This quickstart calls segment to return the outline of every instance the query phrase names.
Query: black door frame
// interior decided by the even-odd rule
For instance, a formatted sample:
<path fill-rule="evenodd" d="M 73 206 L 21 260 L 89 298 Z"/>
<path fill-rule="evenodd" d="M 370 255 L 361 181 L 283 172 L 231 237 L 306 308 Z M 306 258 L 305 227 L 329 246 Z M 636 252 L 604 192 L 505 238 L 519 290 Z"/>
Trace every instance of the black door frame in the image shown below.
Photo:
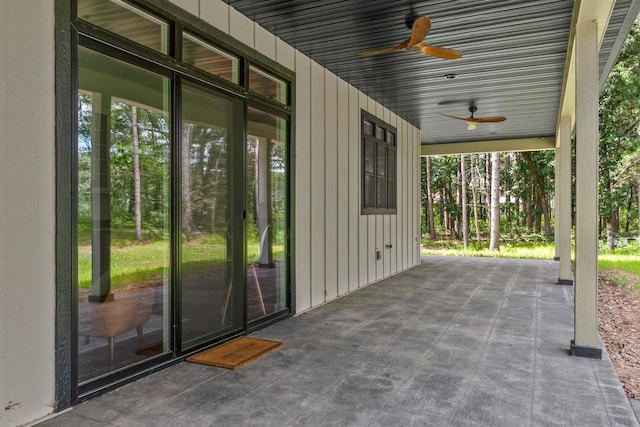
<path fill-rule="evenodd" d="M 245 150 L 247 105 L 268 109 L 288 118 L 288 188 L 287 197 L 288 229 L 286 238 L 288 307 L 255 323 L 247 324 L 245 312 L 244 334 L 295 313 L 294 258 L 293 238 L 294 220 L 293 198 L 294 186 L 294 126 L 295 74 L 289 70 L 166 0 L 127 0 L 132 4 L 167 20 L 170 24 L 170 36 L 169 55 L 163 55 L 76 18 L 77 0 L 55 0 L 55 7 L 56 175 L 56 358 L 56 411 L 60 411 L 88 398 L 180 361 L 189 354 L 182 354 L 178 345 L 179 333 L 176 323 L 180 303 L 176 292 L 178 268 L 176 244 L 180 223 L 177 219 L 179 203 L 177 189 L 176 157 L 179 151 L 175 149 L 180 139 L 175 125 L 171 128 L 173 142 L 171 211 L 172 225 L 172 248 L 171 285 L 174 293 L 171 303 L 171 352 L 123 369 L 113 376 L 105 376 L 80 387 L 78 383 L 77 366 L 78 337 L 77 310 L 77 154 L 74 143 L 77 139 L 77 49 L 80 44 L 100 47 L 116 57 L 146 64 L 145 68 L 166 70 L 161 74 L 171 74 L 172 124 L 179 121 L 179 91 L 177 85 L 181 78 L 189 78 L 220 93 L 242 99 L 242 111 L 234 112 L 242 116 L 240 134 L 243 138 L 240 145 Z M 236 85 L 210 75 L 181 63 L 180 35 L 183 28 L 237 55 L 241 60 L 240 84 Z M 289 98 L 284 105 L 250 91 L 247 79 L 249 62 L 254 64 L 289 83 Z M 242 244 L 234 248 L 234 259 L 246 260 L 245 237 L 242 233 Z M 245 262 L 236 262 L 235 275 L 246 277 Z M 244 222 L 239 223 L 244 234 Z"/>

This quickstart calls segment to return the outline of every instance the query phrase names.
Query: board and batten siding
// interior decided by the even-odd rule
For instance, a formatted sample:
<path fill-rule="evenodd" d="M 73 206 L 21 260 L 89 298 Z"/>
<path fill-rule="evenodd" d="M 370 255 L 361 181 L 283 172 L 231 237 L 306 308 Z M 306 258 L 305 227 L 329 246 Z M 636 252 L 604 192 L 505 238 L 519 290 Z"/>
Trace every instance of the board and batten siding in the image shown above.
<path fill-rule="evenodd" d="M 348 293 L 419 264 L 420 188 L 420 130 L 411 125 L 384 106 L 349 84 L 220 0 L 172 0 L 176 4 L 296 73 L 293 196 L 295 209 L 294 256 L 295 312 L 299 313 L 330 301 Z M 397 129 L 397 215 L 360 215 L 361 185 L 361 139 L 360 112 L 362 108 Z"/>
<path fill-rule="evenodd" d="M 419 264 L 419 222 L 420 218 L 419 165 L 420 131 L 377 102 L 321 66 L 221 0 L 172 0 L 176 4 L 296 73 L 293 196 L 295 206 L 294 257 L 295 311 L 299 313 Z M 397 213 L 393 215 L 360 215 L 361 185 L 361 108 L 374 115 L 397 129 Z M 375 258 L 379 251 L 381 259 Z"/>

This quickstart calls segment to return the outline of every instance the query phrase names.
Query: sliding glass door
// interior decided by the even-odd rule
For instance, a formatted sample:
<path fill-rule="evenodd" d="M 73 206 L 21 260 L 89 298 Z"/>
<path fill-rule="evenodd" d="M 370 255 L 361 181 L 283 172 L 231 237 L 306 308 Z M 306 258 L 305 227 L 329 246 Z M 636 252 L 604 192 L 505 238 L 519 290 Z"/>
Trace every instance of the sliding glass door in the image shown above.
<path fill-rule="evenodd" d="M 242 280 L 234 280 L 234 249 L 241 231 L 240 211 L 233 205 L 239 191 L 238 184 L 242 178 L 234 175 L 239 171 L 233 165 L 237 148 L 240 134 L 242 102 L 206 91 L 193 85 L 182 84 L 181 159 L 180 171 L 181 185 L 181 278 L 180 282 L 181 304 L 181 343 L 183 352 L 196 346 L 207 343 L 223 335 L 242 329 L 244 322 L 243 300 L 244 288 Z"/>
<path fill-rule="evenodd" d="M 78 54 L 79 68 L 77 160 L 77 290 L 78 346 L 77 351 L 78 381 L 82 383 L 169 351 L 169 328 L 170 214 L 170 165 L 171 161 L 169 107 L 170 80 L 166 77 L 80 46 Z"/>
<path fill-rule="evenodd" d="M 58 305 L 58 397 L 63 406 L 168 362 L 258 327 L 290 313 L 288 240 L 289 236 L 288 165 L 293 73 L 224 36 L 203 22 L 187 17 L 169 2 L 77 0 L 56 2 L 59 16 L 57 78 L 57 109 L 59 124 L 58 216 L 61 224 L 68 224 L 70 233 L 59 233 L 57 244 L 61 258 L 68 257 L 57 276 Z"/>
<path fill-rule="evenodd" d="M 253 108 L 248 108 L 248 133 L 246 142 L 247 222 L 246 229 L 247 263 L 247 316 L 249 323 L 273 315 L 288 307 L 287 282 L 286 274 L 287 268 L 286 247 L 287 225 L 287 133 L 288 125 L 287 120 L 276 115 Z"/>

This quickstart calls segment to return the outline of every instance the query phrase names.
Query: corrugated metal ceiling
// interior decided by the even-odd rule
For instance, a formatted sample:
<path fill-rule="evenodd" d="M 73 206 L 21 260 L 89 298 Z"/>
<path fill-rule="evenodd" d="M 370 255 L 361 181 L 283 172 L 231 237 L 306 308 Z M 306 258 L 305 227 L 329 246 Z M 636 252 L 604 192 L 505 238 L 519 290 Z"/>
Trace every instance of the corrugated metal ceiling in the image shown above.
<path fill-rule="evenodd" d="M 440 143 L 548 136 L 555 134 L 574 1 L 566 0 L 431 0 L 427 1 L 381 0 L 362 1 L 352 0 L 266 0 L 224 0 L 229 4 L 314 60 L 421 129 L 423 143 Z M 432 20 L 432 28 L 426 40 L 429 44 L 460 50 L 465 55 L 458 61 L 448 61 L 406 51 L 401 51 L 366 57 L 357 56 L 358 52 L 397 45 L 410 35 L 409 19 L 425 14 Z M 613 65 L 612 52 L 614 56 L 626 34 L 620 34 L 628 18 L 630 6 L 636 0 L 618 0 L 602 48 L 600 58 L 601 73 Z M 467 117 L 471 101 L 479 108 L 475 117 L 492 116 L 507 116 L 506 122 L 480 125 L 473 131 L 467 131 L 465 123 L 443 117 L 439 113 Z M 447 74 L 458 75 L 453 79 L 443 78 Z"/>

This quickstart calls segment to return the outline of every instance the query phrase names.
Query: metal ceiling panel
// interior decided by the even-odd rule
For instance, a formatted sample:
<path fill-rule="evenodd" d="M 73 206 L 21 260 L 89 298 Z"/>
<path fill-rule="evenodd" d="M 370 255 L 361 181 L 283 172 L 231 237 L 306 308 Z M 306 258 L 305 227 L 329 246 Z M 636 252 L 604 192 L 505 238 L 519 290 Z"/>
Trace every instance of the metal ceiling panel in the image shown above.
<path fill-rule="evenodd" d="M 421 129 L 423 143 L 441 143 L 549 136 L 555 135 L 574 2 L 570 0 L 431 0 L 427 1 L 385 0 L 360 1 L 356 0 L 224 0 L 230 5 L 337 75 Z M 428 44 L 460 50 L 464 56 L 457 61 L 448 61 L 408 51 L 400 51 L 365 57 L 359 56 L 358 52 L 394 46 L 409 38 L 412 18 L 426 14 L 432 20 L 432 28 L 426 39 Z M 600 71 L 606 77 L 615 59 L 638 7 L 638 0 L 618 0 L 601 48 Z M 475 131 L 468 131 L 466 123 L 441 116 L 439 112 L 468 118 L 472 101 L 478 107 L 475 117 L 506 116 L 506 122 L 479 125 Z M 452 80 L 445 75 L 456 75 Z"/>

